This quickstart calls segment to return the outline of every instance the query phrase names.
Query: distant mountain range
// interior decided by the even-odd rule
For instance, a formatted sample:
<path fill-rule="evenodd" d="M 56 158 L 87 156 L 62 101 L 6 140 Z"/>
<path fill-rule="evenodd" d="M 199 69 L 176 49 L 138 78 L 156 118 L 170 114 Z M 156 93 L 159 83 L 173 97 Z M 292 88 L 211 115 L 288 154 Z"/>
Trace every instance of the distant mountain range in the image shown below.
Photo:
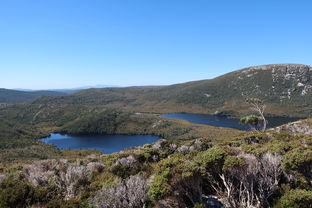
<path fill-rule="evenodd" d="M 82 90 L 87 89 L 96 88 L 115 87 L 117 86 L 107 85 L 95 85 L 93 86 L 86 86 L 74 88 L 66 89 L 54 89 L 42 90 L 22 89 L 24 88 L 10 89 L 0 88 L 0 104 L 3 103 L 11 104 L 14 103 L 22 103 L 28 101 L 33 100 L 42 96 L 62 96 Z"/>
<path fill-rule="evenodd" d="M 43 91 L 54 91 L 61 92 L 70 93 L 85 89 L 96 88 L 104 88 L 113 87 L 117 87 L 119 86 L 111 85 L 102 85 L 98 84 L 100 85 L 95 85 L 85 86 L 73 88 L 54 89 L 48 89 Z M 37 91 L 39 90 L 27 89 L 20 88 L 16 88 L 12 90 L 23 91 L 30 92 Z M 41 89 L 40 91 L 42 91 Z"/>
<path fill-rule="evenodd" d="M 49 91 L 44 90 L 34 91 L 22 91 L 6 89 L 0 88 L 0 103 L 19 103 L 27 101 L 32 100 L 41 96 L 56 96 L 65 95 L 67 94 L 63 92 Z"/>

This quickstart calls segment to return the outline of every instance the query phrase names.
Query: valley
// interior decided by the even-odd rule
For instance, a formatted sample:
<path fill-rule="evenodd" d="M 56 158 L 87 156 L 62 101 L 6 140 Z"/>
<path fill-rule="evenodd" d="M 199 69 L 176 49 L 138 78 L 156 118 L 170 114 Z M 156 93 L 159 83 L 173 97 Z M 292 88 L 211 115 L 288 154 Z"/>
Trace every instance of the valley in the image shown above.
<path fill-rule="evenodd" d="M 310 90 L 312 67 L 304 65 L 279 64 L 252 67 L 232 72 L 214 79 L 198 81 L 168 86 L 88 89 L 64 95 L 44 95 L 25 100 L 19 99 L 19 95 L 5 93 L 1 96 L 9 96 L 14 102 L 5 102 L 0 108 L 0 207 L 89 208 L 134 207 L 163 208 L 189 207 L 198 208 L 208 207 L 209 203 L 214 200 L 226 207 L 264 207 L 285 208 L 290 202 L 305 208 L 311 202 L 312 136 L 311 107 L 312 95 Z M 267 131 L 246 131 L 246 127 L 239 125 L 239 118 L 253 113 L 245 99 L 252 97 L 260 98 L 266 104 L 265 115 L 269 121 Z"/>
<path fill-rule="evenodd" d="M 28 0 L 0 1 L 0 208 L 312 208 L 312 24 L 312 1 L 276 1 L 268 0 L 254 1 L 238 0 L 234 1 L 180 0 Z"/>

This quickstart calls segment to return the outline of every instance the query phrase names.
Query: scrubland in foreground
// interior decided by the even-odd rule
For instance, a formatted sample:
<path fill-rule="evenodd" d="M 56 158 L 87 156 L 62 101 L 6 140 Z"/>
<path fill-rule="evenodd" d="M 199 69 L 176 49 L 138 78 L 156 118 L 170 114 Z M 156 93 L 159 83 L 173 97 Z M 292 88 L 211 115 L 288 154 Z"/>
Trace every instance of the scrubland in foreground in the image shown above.
<path fill-rule="evenodd" d="M 0 207 L 168 207 L 209 207 L 208 204 L 217 203 L 213 197 L 217 198 L 226 207 L 310 207 L 312 202 L 311 177 L 312 155 L 310 128 L 310 120 L 302 121 L 273 130 L 269 130 L 264 133 L 246 132 L 230 129 L 197 125 L 182 121 L 161 118 L 153 114 L 140 114 L 105 108 L 99 106 L 69 105 L 23 105 L 7 106 L 0 113 L 2 134 L 1 135 L 1 172 Z M 165 138 L 153 144 L 131 149 L 118 153 L 104 155 L 94 151 L 75 151 L 59 150 L 36 141 L 35 138 L 47 135 L 51 131 L 70 133 L 104 133 L 151 134 L 159 135 Z"/>

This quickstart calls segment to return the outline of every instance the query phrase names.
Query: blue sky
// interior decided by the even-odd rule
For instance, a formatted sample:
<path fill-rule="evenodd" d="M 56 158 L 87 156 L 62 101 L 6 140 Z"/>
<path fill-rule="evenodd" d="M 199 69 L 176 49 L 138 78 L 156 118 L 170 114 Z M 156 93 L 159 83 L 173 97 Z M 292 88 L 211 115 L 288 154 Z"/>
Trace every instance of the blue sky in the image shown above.
<path fill-rule="evenodd" d="M 124 86 L 143 85 L 160 85 L 212 78 L 237 69 L 253 65 L 277 63 L 293 63 L 312 64 L 312 1 L 294 0 L 194 0 L 0 0 L 0 87 L 11 88 L 45 89 L 68 88 L 89 85 L 103 84 Z"/>

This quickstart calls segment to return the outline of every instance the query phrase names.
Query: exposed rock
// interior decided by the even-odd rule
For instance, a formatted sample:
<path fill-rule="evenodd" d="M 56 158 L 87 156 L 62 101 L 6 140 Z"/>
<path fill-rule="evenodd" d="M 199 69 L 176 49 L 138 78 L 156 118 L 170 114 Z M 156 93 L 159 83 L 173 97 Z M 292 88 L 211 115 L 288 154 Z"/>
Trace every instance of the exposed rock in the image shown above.
<path fill-rule="evenodd" d="M 198 139 L 197 138 L 193 144 L 194 148 L 198 150 L 202 148 L 202 146 L 203 142 Z"/>
<path fill-rule="evenodd" d="M 213 196 L 209 196 L 211 197 L 206 197 L 205 200 L 205 207 L 208 208 L 224 208 L 224 205 L 219 201 L 217 197 Z"/>
<path fill-rule="evenodd" d="M 134 156 L 132 155 L 127 156 L 129 157 L 124 157 L 120 158 L 116 161 L 115 165 L 128 166 L 135 166 L 138 162 Z"/>
<path fill-rule="evenodd" d="M 296 136 L 299 135 L 303 135 L 312 136 L 312 130 L 310 126 L 306 124 L 301 121 L 298 121 L 296 122 L 291 123 L 275 128 L 275 130 L 278 134 L 279 133 L 283 131 L 287 132 L 288 133 Z"/>
<path fill-rule="evenodd" d="M 169 146 L 169 150 L 174 151 L 177 149 L 177 144 L 170 144 Z"/>
<path fill-rule="evenodd" d="M 126 171 L 127 172 L 128 170 L 137 171 L 139 170 L 141 165 L 140 163 L 134 155 L 128 155 L 130 156 L 120 158 L 117 160 L 113 166 L 113 170 L 114 169 L 118 172 L 119 169 L 122 169 Z"/>
<path fill-rule="evenodd" d="M 152 128 L 156 128 L 156 127 L 161 125 L 162 124 L 162 120 L 159 120 L 155 122 L 152 126 Z"/>
<path fill-rule="evenodd" d="M 186 154 L 190 152 L 191 150 L 190 151 L 190 146 L 183 145 L 177 149 L 178 152 L 182 154 Z"/>
<path fill-rule="evenodd" d="M 312 76 L 312 67 L 307 65 L 293 64 L 274 64 L 272 65 L 266 65 L 250 67 L 240 70 L 237 74 L 236 79 L 233 79 L 229 85 L 229 88 L 236 89 L 240 89 L 242 96 L 257 96 L 262 98 L 269 97 L 272 101 L 272 98 L 279 98 L 280 102 L 287 102 L 287 100 L 292 100 L 296 98 L 311 94 L 312 90 L 312 81 L 310 77 Z M 241 80 L 245 81 L 243 85 Z M 265 82 L 263 81 L 265 76 Z M 296 100 L 297 103 L 300 100 Z"/>
<path fill-rule="evenodd" d="M 168 142 L 168 141 L 164 139 L 161 139 L 159 140 L 153 144 L 152 148 L 159 149 L 163 149 Z"/>
<path fill-rule="evenodd" d="M 177 147 L 177 152 L 181 153 L 182 154 L 186 154 L 194 150 L 201 150 L 203 147 L 203 142 L 202 142 L 198 139 L 196 139 L 193 144 L 189 146 L 187 145 L 183 145 L 178 148 Z"/>

